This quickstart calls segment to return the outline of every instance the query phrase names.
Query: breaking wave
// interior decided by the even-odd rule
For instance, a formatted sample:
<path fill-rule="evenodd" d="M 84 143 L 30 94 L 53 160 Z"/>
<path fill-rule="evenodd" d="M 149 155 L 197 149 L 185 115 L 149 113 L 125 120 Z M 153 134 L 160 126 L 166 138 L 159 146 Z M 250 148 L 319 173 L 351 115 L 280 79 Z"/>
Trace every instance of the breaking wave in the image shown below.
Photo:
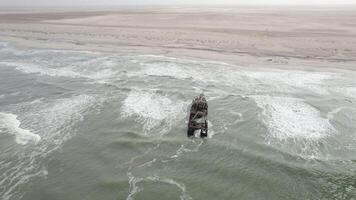
<path fill-rule="evenodd" d="M 325 82 L 332 79 L 337 78 L 340 74 L 332 72 L 317 72 L 296 70 L 268 69 L 259 68 L 252 70 L 239 66 L 211 62 L 205 61 L 197 62 L 181 59 L 175 59 L 163 57 L 158 57 L 158 58 L 150 56 L 139 62 L 141 68 L 137 71 L 130 71 L 128 74 L 129 77 L 166 76 L 182 80 L 191 79 L 197 82 L 208 84 L 221 85 L 232 87 L 231 89 L 240 89 L 244 94 L 248 95 L 252 93 L 265 92 L 278 92 L 289 93 L 304 92 L 308 91 L 312 94 L 321 94 L 325 95 L 329 93 L 328 87 L 326 87 Z M 217 64 L 219 65 L 219 70 L 215 70 Z M 163 60 L 156 60 L 159 58 Z"/>
<path fill-rule="evenodd" d="M 0 168 L 1 173 L 0 177 L 1 183 L 0 194 L 4 200 L 13 199 L 20 199 L 23 194 L 18 192 L 21 187 L 34 177 L 42 176 L 47 174 L 46 170 L 42 164 L 47 155 L 60 148 L 65 141 L 72 137 L 76 131 L 75 126 L 78 122 L 82 121 L 85 114 L 96 105 L 98 105 L 98 101 L 94 97 L 86 95 L 80 95 L 69 98 L 58 99 L 52 102 L 46 102 L 42 100 L 38 100 L 31 102 L 17 105 L 13 108 L 16 113 L 22 113 L 17 117 L 12 114 L 6 114 L 2 113 L 0 116 L 6 118 L 1 120 L 1 123 L 6 122 L 9 131 L 17 131 L 23 134 L 30 134 L 26 130 L 17 128 L 19 124 L 18 118 L 20 118 L 23 124 L 29 129 L 33 130 L 32 136 L 37 140 L 42 139 L 36 145 L 23 149 L 24 152 L 12 154 L 10 151 L 8 157 L 14 157 L 3 162 Z"/>
<path fill-rule="evenodd" d="M 164 95 L 159 94 L 153 91 L 148 92 L 137 90 L 132 90 L 124 101 L 122 108 L 122 116 L 127 117 L 136 117 L 136 121 L 143 124 L 143 130 L 147 136 L 151 131 L 160 127 L 159 131 L 162 135 L 167 132 L 172 128 L 173 124 L 176 120 L 182 119 L 186 110 L 188 103 L 183 101 L 178 100 L 172 101 L 171 99 Z"/>
<path fill-rule="evenodd" d="M 0 111 L 0 132 L 2 128 L 3 130 L 15 135 L 17 144 L 21 144 L 24 145 L 30 142 L 37 143 L 39 142 L 41 138 L 40 136 L 29 131 L 30 130 L 20 128 L 20 126 L 21 122 L 18 120 L 16 115 L 9 113 L 1 113 Z"/>
<path fill-rule="evenodd" d="M 41 76 L 63 77 L 72 78 L 78 78 L 89 79 L 97 81 L 99 83 L 106 83 L 106 81 L 112 78 L 119 78 L 115 75 L 118 73 L 110 69 L 95 69 L 89 70 L 82 67 L 78 67 L 74 68 L 75 67 L 52 68 L 46 67 L 36 64 L 30 63 L 8 62 L 0 62 L 0 65 L 8 66 L 9 67 L 13 67 L 17 70 L 21 71 L 22 73 L 29 74 L 37 74 Z"/>
<path fill-rule="evenodd" d="M 24 73 L 31 74 L 38 74 L 44 76 L 44 75 L 49 76 L 67 77 L 74 78 L 82 77 L 80 74 L 69 70 L 58 69 L 54 69 L 33 64 L 28 63 L 24 63 L 4 62 L 0 62 L 1 65 L 3 65 L 11 67 L 15 67 L 15 69 L 20 71 Z"/>
<path fill-rule="evenodd" d="M 334 130 L 333 126 L 329 122 L 327 118 L 323 118 L 318 110 L 306 103 L 301 99 L 286 97 L 258 96 L 250 96 L 255 100 L 257 104 L 263 111 L 263 120 L 269 128 L 269 132 L 271 136 L 280 140 L 290 139 L 288 138 L 317 140 L 327 136 L 331 134 Z"/>
<path fill-rule="evenodd" d="M 322 145 L 327 137 L 337 133 L 337 132 L 330 122 L 328 118 L 322 117 L 320 111 L 302 100 L 297 98 L 285 97 L 259 96 L 251 96 L 255 101 L 258 107 L 262 109 L 262 114 L 261 119 L 268 128 L 268 133 L 265 137 L 268 144 L 273 144 L 274 147 L 281 148 L 285 151 L 290 153 L 293 155 L 297 155 L 309 159 L 317 158 L 321 159 L 323 154 L 327 153 L 327 150 L 323 149 L 325 145 Z"/>
<path fill-rule="evenodd" d="M 294 88 L 298 88 L 310 91 L 319 94 L 328 94 L 328 90 L 321 85 L 326 81 L 330 79 L 337 75 L 336 73 L 318 73 L 305 71 L 289 70 L 276 70 L 271 71 L 264 71 L 266 70 L 245 72 L 245 75 L 250 78 L 254 79 L 254 82 L 260 82 L 267 85 L 272 86 L 276 89 L 282 91 L 290 91 L 294 89 Z"/>

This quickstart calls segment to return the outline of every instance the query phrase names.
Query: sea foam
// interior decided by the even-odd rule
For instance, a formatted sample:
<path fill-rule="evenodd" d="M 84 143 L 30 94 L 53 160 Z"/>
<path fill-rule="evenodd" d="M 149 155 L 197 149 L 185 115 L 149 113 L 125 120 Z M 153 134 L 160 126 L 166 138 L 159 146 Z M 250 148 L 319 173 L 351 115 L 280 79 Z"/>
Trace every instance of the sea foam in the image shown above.
<path fill-rule="evenodd" d="M 184 113 L 187 103 L 179 100 L 173 101 L 169 98 L 163 95 L 157 94 L 156 92 L 152 91 L 147 92 L 138 90 L 132 90 L 128 95 L 126 99 L 124 100 L 122 108 L 122 115 L 125 117 L 133 116 L 137 116 L 137 121 L 143 124 L 143 127 L 146 134 L 160 125 L 164 128 L 160 131 L 167 131 L 171 129 L 172 124 L 179 116 L 183 117 L 182 113 Z"/>
<path fill-rule="evenodd" d="M 83 77 L 80 74 L 69 70 L 57 69 L 56 69 L 45 67 L 38 65 L 29 63 L 9 62 L 0 62 L 1 65 L 9 66 L 10 67 L 14 67 L 15 69 L 27 74 L 38 74 L 44 76 L 44 75 L 49 76 L 68 77 L 74 78 Z"/>
<path fill-rule="evenodd" d="M 191 79 L 197 82 L 210 84 L 231 86 L 243 90 L 247 93 L 256 92 L 263 92 L 267 90 L 277 91 L 287 93 L 294 93 L 300 90 L 318 94 L 328 94 L 328 90 L 324 83 L 329 80 L 334 78 L 341 74 L 329 72 L 314 72 L 298 70 L 267 69 L 269 70 L 258 68 L 253 70 L 236 65 L 228 65 L 221 63 L 214 63 L 203 61 L 195 63 L 194 61 L 182 60 L 178 59 L 174 60 L 166 58 L 160 58 L 164 60 L 156 60 L 149 57 L 140 61 L 139 64 L 140 69 L 136 71 L 129 71 L 127 76 L 136 76 L 140 77 L 155 76 L 165 76 L 183 80 L 186 79 Z"/>
<path fill-rule="evenodd" d="M 38 143 L 39 142 L 41 138 L 40 136 L 29 131 L 30 130 L 20 128 L 21 122 L 17 119 L 17 115 L 10 113 L 2 113 L 1 111 L 0 116 L 0 131 L 3 130 L 15 135 L 16 137 L 15 141 L 19 144 L 24 145 L 30 142 Z"/>
<path fill-rule="evenodd" d="M 28 74 L 35 74 L 41 76 L 61 77 L 72 78 L 81 78 L 93 80 L 98 83 L 105 83 L 112 79 L 116 80 L 120 71 L 116 70 L 114 66 L 113 61 L 110 60 L 92 59 L 96 61 L 78 62 L 74 65 L 70 65 L 65 67 L 47 67 L 53 65 L 53 63 L 41 63 L 41 64 L 29 62 L 0 62 L 0 64 L 8 67 L 12 67 L 17 70 L 23 73 Z"/>
<path fill-rule="evenodd" d="M 21 199 L 22 195 L 16 192 L 34 177 L 48 174 L 41 162 L 42 159 L 51 153 L 61 148 L 62 144 L 73 136 L 77 131 L 75 128 L 78 123 L 83 120 L 86 112 L 92 112 L 99 103 L 98 99 L 92 96 L 82 94 L 70 97 L 47 101 L 42 99 L 16 105 L 11 109 L 16 109 L 21 115 L 22 122 L 31 130 L 34 130 L 41 135 L 41 141 L 30 150 L 24 152 L 14 159 L 8 160 L 6 165 L 0 165 L 0 185 L 4 186 L 0 190 L 0 195 L 4 200 L 17 199 Z M 27 130 L 20 128 L 20 123 L 17 119 L 17 116 L 10 113 L 0 113 L 0 130 L 11 132 L 20 138 L 19 142 L 32 141 L 38 141 L 40 137 Z M 22 140 L 23 137 L 30 140 Z M 11 184 L 2 184 L 6 182 Z"/>
<path fill-rule="evenodd" d="M 332 133 L 334 130 L 333 126 L 330 124 L 328 119 L 322 117 L 317 109 L 306 103 L 302 99 L 286 97 L 258 96 L 251 96 L 255 101 L 260 108 L 263 109 L 263 114 L 262 118 L 264 122 L 268 126 L 269 130 L 269 134 L 273 137 L 281 140 L 290 139 L 288 138 L 298 139 L 317 140 L 321 138 L 325 137 Z"/>
<path fill-rule="evenodd" d="M 345 97 L 350 98 L 356 99 L 356 87 L 335 87 L 337 88 L 332 88 L 333 91 L 336 92 Z"/>
<path fill-rule="evenodd" d="M 265 71 L 261 70 L 257 71 L 242 71 L 249 80 L 249 82 L 254 83 L 262 83 L 278 91 L 287 92 L 295 90 L 296 88 L 309 91 L 318 94 L 328 94 L 328 91 L 323 87 L 323 83 L 327 80 L 332 78 L 337 74 L 324 72 L 322 73 L 317 73 L 304 71 L 292 70 L 282 70 L 272 69 L 274 70 Z"/>

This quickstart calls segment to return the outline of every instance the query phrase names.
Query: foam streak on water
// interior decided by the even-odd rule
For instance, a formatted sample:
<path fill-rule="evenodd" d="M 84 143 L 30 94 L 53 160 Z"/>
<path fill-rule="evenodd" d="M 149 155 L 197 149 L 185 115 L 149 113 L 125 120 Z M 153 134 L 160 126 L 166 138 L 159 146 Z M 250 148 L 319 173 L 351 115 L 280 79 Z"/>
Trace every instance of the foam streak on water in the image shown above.
<path fill-rule="evenodd" d="M 192 198 L 186 191 L 186 186 L 183 184 L 179 183 L 172 179 L 161 178 L 156 176 L 152 177 L 147 177 L 147 181 L 148 180 L 155 182 L 160 182 L 168 184 L 173 185 L 179 188 L 181 191 L 180 199 L 183 200 L 192 200 Z"/>
<path fill-rule="evenodd" d="M 41 164 L 46 157 L 52 152 L 60 148 L 62 144 L 72 136 L 75 132 L 74 126 L 83 119 L 83 115 L 87 110 L 95 105 L 96 101 L 94 97 L 83 95 L 60 99 L 53 102 L 44 102 L 40 100 L 15 106 L 13 109 L 22 111 L 21 118 L 28 128 L 29 126 L 34 133 L 18 128 L 19 124 L 16 115 L 0 113 L 2 118 L 0 122 L 2 126 L 8 128 L 5 130 L 18 133 L 19 140 L 23 145 L 25 135 L 27 140 L 30 135 L 33 140 L 38 142 L 36 146 L 32 146 L 22 153 L 14 156 L 21 158 L 9 160 L 5 165 L 1 165 L 0 169 L 3 173 L 0 177 L 2 187 L 0 193 L 4 200 L 16 198 L 20 199 L 23 194 L 18 193 L 19 188 L 30 181 L 31 178 L 41 175 L 46 175 L 46 170 Z M 37 141 L 41 138 L 40 142 Z"/>
<path fill-rule="evenodd" d="M 81 77 L 81 75 L 75 72 L 67 70 L 53 69 L 46 67 L 44 67 L 37 65 L 29 63 L 24 63 L 6 62 L 0 62 L 0 65 L 3 65 L 11 67 L 16 67 L 14 68 L 24 73 L 32 74 L 38 74 L 44 76 L 52 76 L 67 77 L 74 78 Z"/>
<path fill-rule="evenodd" d="M 0 111 L 0 132 L 2 128 L 6 130 L 3 132 L 7 131 L 15 135 L 17 144 L 21 144 L 24 145 L 30 142 L 37 143 L 39 142 L 41 138 L 40 136 L 29 131 L 30 130 L 20 128 L 20 126 L 21 122 L 18 120 L 16 115 L 9 113 L 1 113 Z"/>

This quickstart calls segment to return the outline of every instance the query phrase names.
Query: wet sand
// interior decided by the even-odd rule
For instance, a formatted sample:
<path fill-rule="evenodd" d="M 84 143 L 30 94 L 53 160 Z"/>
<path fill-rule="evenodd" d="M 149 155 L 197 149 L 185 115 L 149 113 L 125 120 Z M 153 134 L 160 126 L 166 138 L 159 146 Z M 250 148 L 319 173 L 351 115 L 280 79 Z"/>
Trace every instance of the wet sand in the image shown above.
<path fill-rule="evenodd" d="M 118 9 L 111 11 L 72 11 L 60 10 L 44 11 L 46 10 L 0 12 L 0 40 L 12 42 L 31 47 L 95 50 L 114 52 L 157 54 L 171 56 L 200 58 L 246 65 L 252 64 L 294 66 L 317 66 L 354 68 L 356 61 L 356 7 L 318 8 L 289 7 L 265 8 L 252 7 L 228 8 L 146 8 L 132 8 Z"/>

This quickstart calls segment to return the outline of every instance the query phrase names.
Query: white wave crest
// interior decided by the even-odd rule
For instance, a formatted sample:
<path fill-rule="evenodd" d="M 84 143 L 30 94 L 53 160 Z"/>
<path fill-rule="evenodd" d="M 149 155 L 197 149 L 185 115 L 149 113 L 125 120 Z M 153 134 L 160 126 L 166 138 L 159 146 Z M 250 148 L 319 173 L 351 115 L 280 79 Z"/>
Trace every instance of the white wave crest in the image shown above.
<path fill-rule="evenodd" d="M 40 136 L 29 131 L 30 130 L 20 128 L 21 122 L 17 119 L 17 115 L 10 113 L 4 113 L 0 112 L 0 132 L 2 128 L 3 129 L 4 129 L 10 133 L 15 135 L 16 137 L 16 143 L 23 145 L 24 145 L 30 142 L 38 143 L 39 142 L 41 138 Z"/>
<path fill-rule="evenodd" d="M 89 108 L 93 106 L 97 103 L 97 99 L 95 97 L 87 95 L 78 95 L 68 98 L 59 99 L 51 103 L 40 105 L 38 105 L 44 102 L 38 102 L 33 106 L 39 110 L 30 112 L 28 115 L 29 117 L 37 119 L 30 124 L 35 129 L 37 128 L 39 132 L 43 132 L 44 140 L 51 140 L 47 142 L 54 142 L 59 145 L 63 143 L 67 139 L 71 136 L 72 132 L 68 131 L 69 127 L 74 125 L 83 119 L 83 115 L 87 112 Z"/>
<path fill-rule="evenodd" d="M 51 76 L 67 77 L 76 78 L 81 77 L 81 75 L 80 74 L 69 70 L 59 69 L 55 69 L 41 66 L 29 63 L 9 62 L 0 62 L 0 64 L 11 67 L 15 67 L 15 69 L 20 71 L 24 73 L 31 74 L 35 74 Z"/>
<path fill-rule="evenodd" d="M 173 101 L 169 98 L 163 95 L 158 94 L 152 91 L 148 92 L 133 90 L 128 95 L 126 99 L 124 100 L 122 110 L 122 115 L 125 117 L 133 116 L 137 116 L 137 121 L 143 124 L 145 133 L 146 134 L 161 125 L 164 127 L 160 132 L 165 132 L 170 130 L 173 122 L 180 117 L 184 117 L 185 110 L 187 103 L 179 100 Z"/>
<path fill-rule="evenodd" d="M 281 140 L 290 139 L 288 138 L 317 140 L 321 138 L 325 137 L 332 133 L 334 130 L 333 126 L 330 124 L 328 119 L 322 117 L 317 109 L 313 107 L 306 103 L 301 99 L 286 97 L 257 96 L 251 96 L 255 101 L 260 108 L 263 109 L 263 120 L 269 128 L 269 133 L 275 138 Z"/>
<path fill-rule="evenodd" d="M 327 94 L 328 92 L 322 85 L 325 81 L 331 78 L 336 75 L 333 73 L 316 73 L 304 71 L 290 70 L 281 70 L 273 69 L 275 70 L 263 71 L 244 71 L 244 74 L 248 77 L 253 79 L 249 80 L 256 83 L 261 82 L 266 85 L 269 85 L 276 90 L 283 91 L 288 91 L 292 88 L 297 88 L 311 91 L 318 94 Z"/>
<path fill-rule="evenodd" d="M 81 66 L 85 64 L 85 63 L 79 66 L 74 66 L 58 68 L 52 68 L 43 66 L 36 64 L 31 63 L 9 62 L 0 62 L 0 65 L 4 65 L 9 67 L 13 67 L 17 70 L 23 73 L 28 74 L 37 74 L 41 76 L 61 77 L 76 78 L 82 78 L 94 80 L 100 83 L 106 83 L 106 80 L 116 77 L 117 72 L 109 68 L 101 68 L 87 69 L 87 66 Z"/>
<path fill-rule="evenodd" d="M 144 77 L 151 76 L 167 76 L 182 80 L 187 79 L 191 79 L 197 82 L 232 86 L 243 90 L 248 93 L 255 91 L 263 91 L 270 90 L 290 93 L 297 89 L 305 91 L 304 90 L 318 94 L 328 94 L 328 89 L 324 86 L 325 81 L 338 76 L 340 74 L 329 72 L 315 72 L 299 70 L 264 69 L 258 68 L 253 70 L 241 67 L 241 66 L 228 65 L 220 63 L 215 63 L 204 61 L 198 63 L 188 60 L 172 60 L 165 59 L 163 60 L 145 59 L 138 61 L 142 69 L 135 71 L 129 71 L 127 75 L 132 76 Z"/>
<path fill-rule="evenodd" d="M 15 106 L 16 113 L 21 113 L 22 122 L 34 132 L 41 135 L 41 142 L 29 150 L 8 161 L 7 165 L 0 165 L 0 171 L 4 174 L 0 174 L 0 184 L 4 187 L 0 187 L 0 196 L 2 196 L 4 200 L 15 199 L 21 199 L 23 193 L 19 192 L 21 187 L 27 183 L 32 178 L 37 176 L 46 175 L 44 167 L 41 162 L 41 160 L 54 151 L 59 149 L 65 141 L 72 137 L 76 130 L 75 126 L 81 121 L 86 113 L 94 106 L 98 103 L 97 99 L 91 96 L 85 95 L 79 95 L 71 97 L 59 99 L 47 102 L 42 100 L 36 100 L 32 102 L 25 103 Z M 19 121 L 14 121 L 17 117 L 7 114 L 5 116 L 10 119 L 5 122 L 10 121 L 11 125 L 7 125 L 7 127 L 13 128 L 19 132 L 23 131 L 23 129 L 16 129 L 19 125 Z M 4 182 L 9 183 L 3 185 Z M 4 116 L 3 113 L 0 117 Z"/>
<path fill-rule="evenodd" d="M 316 73 L 304 71 L 290 70 L 276 70 L 276 69 L 272 71 L 249 71 L 246 75 L 257 80 L 263 80 L 271 82 L 284 83 L 284 84 L 293 86 L 298 87 L 311 87 L 314 85 L 321 84 L 326 80 L 334 76 L 334 74 L 330 73 Z"/>

